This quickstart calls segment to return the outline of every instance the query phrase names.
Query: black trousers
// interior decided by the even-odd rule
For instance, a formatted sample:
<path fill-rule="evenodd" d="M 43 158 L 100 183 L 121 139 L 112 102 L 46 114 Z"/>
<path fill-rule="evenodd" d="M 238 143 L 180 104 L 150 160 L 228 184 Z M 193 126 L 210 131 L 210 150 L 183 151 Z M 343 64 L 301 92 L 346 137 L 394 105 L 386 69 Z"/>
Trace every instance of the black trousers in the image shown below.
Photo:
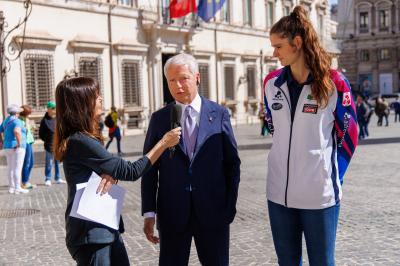
<path fill-rule="evenodd" d="M 80 246 L 74 254 L 73 257 L 76 262 L 78 266 L 88 266 L 86 265 L 95 266 L 126 266 L 130 265 L 129 260 L 126 249 L 123 242 L 121 235 L 118 236 L 114 242 L 107 244 L 89 244 Z"/>

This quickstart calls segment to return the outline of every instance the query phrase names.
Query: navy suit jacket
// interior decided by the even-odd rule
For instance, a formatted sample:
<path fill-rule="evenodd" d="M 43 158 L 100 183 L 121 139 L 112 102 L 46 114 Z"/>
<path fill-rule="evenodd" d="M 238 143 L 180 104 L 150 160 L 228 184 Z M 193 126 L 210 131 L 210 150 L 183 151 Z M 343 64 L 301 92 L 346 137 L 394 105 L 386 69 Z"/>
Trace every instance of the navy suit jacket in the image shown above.
<path fill-rule="evenodd" d="M 167 149 L 154 165 L 143 177 L 141 182 L 142 204 L 142 214 L 154 210 L 157 214 L 157 223 L 158 229 L 180 231 L 186 229 L 191 213 L 195 217 L 197 224 L 203 227 L 216 227 L 229 224 L 233 221 L 236 211 L 236 205 L 240 175 L 240 161 L 237 150 L 237 145 L 233 134 L 228 111 L 223 107 L 202 97 L 202 102 L 199 129 L 194 155 L 192 160 L 186 155 L 183 140 L 176 147 L 174 155 L 171 159 L 170 153 Z M 170 114 L 173 103 L 152 114 L 144 146 L 145 155 L 171 128 Z"/>

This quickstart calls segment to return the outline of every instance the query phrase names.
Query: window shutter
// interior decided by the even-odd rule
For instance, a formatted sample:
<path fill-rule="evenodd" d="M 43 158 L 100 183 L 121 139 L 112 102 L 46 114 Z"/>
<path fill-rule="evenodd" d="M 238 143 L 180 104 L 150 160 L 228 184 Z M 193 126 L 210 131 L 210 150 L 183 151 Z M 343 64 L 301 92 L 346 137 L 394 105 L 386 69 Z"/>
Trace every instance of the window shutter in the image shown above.
<path fill-rule="evenodd" d="M 25 71 L 26 93 L 26 102 L 33 107 L 34 110 L 44 110 L 48 101 L 54 99 L 53 92 L 53 59 L 51 55 L 29 54 L 24 58 Z"/>
<path fill-rule="evenodd" d="M 224 69 L 224 76 L 225 94 L 225 99 L 228 100 L 234 100 L 234 67 L 232 66 L 225 66 Z"/>
<path fill-rule="evenodd" d="M 122 76 L 123 94 L 123 98 L 124 106 L 128 107 L 131 106 L 141 106 L 141 83 L 142 85 L 141 76 L 141 72 L 139 62 L 135 61 L 123 60 L 122 65 Z"/>
<path fill-rule="evenodd" d="M 81 57 L 79 60 L 79 76 L 82 77 L 89 77 L 94 79 L 98 82 L 100 87 L 101 93 L 103 96 L 102 75 L 102 63 L 101 58 L 97 57 Z"/>
<path fill-rule="evenodd" d="M 247 81 L 248 97 L 249 99 L 253 99 L 256 98 L 256 91 L 255 74 L 255 68 L 253 67 L 248 67 L 247 70 Z"/>
<path fill-rule="evenodd" d="M 199 89 L 199 94 L 204 97 L 209 99 L 209 68 L 208 64 L 201 64 L 199 65 L 200 79 L 201 79 Z"/>

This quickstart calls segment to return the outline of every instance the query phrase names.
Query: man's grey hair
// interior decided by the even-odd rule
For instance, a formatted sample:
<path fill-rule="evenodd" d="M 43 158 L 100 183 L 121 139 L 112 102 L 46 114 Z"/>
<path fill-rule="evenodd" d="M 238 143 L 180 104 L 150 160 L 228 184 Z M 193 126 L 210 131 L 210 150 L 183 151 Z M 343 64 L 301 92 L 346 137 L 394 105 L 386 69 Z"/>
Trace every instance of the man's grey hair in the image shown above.
<path fill-rule="evenodd" d="M 184 53 L 180 53 L 168 59 L 164 66 L 164 75 L 166 76 L 167 71 L 170 65 L 186 65 L 193 74 L 195 74 L 199 73 L 199 69 L 198 64 L 196 60 L 192 55 Z"/>

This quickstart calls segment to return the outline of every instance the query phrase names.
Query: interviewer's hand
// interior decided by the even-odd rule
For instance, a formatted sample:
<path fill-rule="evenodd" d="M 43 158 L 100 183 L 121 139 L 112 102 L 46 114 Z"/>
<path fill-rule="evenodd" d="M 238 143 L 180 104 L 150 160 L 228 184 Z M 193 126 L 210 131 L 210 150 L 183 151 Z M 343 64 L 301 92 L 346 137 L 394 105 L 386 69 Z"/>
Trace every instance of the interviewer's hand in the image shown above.
<path fill-rule="evenodd" d="M 96 193 L 97 193 L 101 192 L 101 196 L 102 195 L 108 192 L 111 188 L 113 184 L 116 184 L 117 180 L 113 179 L 111 176 L 106 174 L 103 174 L 101 175 L 102 179 L 96 191 Z"/>
<path fill-rule="evenodd" d="M 165 134 L 161 140 L 161 143 L 167 148 L 173 147 L 174 146 L 178 144 L 180 139 L 181 133 L 181 127 L 176 127 L 178 128 L 175 128 L 166 133 Z"/>
<path fill-rule="evenodd" d="M 158 244 L 159 242 L 159 238 L 155 236 L 154 235 L 154 229 L 155 221 L 155 217 L 144 218 L 144 226 L 143 230 L 145 234 L 147 239 L 152 243 L 154 244 Z"/>

